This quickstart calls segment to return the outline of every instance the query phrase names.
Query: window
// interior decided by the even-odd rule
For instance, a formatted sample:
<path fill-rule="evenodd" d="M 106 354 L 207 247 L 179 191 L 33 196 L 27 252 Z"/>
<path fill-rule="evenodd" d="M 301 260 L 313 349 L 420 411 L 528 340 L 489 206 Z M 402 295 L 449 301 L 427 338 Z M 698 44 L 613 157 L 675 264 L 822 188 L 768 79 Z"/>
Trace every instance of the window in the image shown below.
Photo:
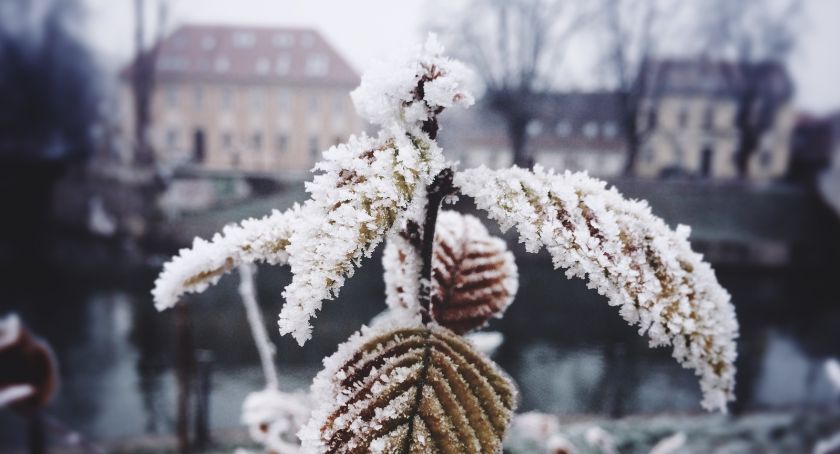
<path fill-rule="evenodd" d="M 284 89 L 280 89 L 277 94 L 277 105 L 279 110 L 288 110 L 290 106 L 290 95 L 288 91 Z"/>
<path fill-rule="evenodd" d="M 680 127 L 684 128 L 688 127 L 689 123 L 689 113 L 687 108 L 684 108 L 680 110 L 679 117 L 679 123 Z"/>
<path fill-rule="evenodd" d="M 319 157 L 319 143 L 318 136 L 313 135 L 308 138 L 308 149 L 310 156 L 313 161 L 317 161 Z"/>
<path fill-rule="evenodd" d="M 276 136 L 275 143 L 276 150 L 280 153 L 285 153 L 288 149 L 288 139 L 287 135 L 281 133 Z"/>
<path fill-rule="evenodd" d="M 285 54 L 280 54 L 275 59 L 275 71 L 277 75 L 284 75 L 288 74 L 290 67 L 290 59 L 289 55 Z"/>
<path fill-rule="evenodd" d="M 254 132 L 252 135 L 251 140 L 251 144 L 254 151 L 261 151 L 262 147 L 262 133 L 260 132 Z"/>
<path fill-rule="evenodd" d="M 711 176 L 712 172 L 713 158 L 713 152 L 711 147 L 707 145 L 702 149 L 701 156 L 701 161 L 700 170 L 701 176 L 706 178 Z"/>
<path fill-rule="evenodd" d="M 712 107 L 708 107 L 704 112 L 703 127 L 705 130 L 709 130 L 713 129 L 714 123 L 714 111 Z"/>
<path fill-rule="evenodd" d="M 598 124 L 592 121 L 588 121 L 590 122 L 585 123 L 583 127 L 583 134 L 588 138 L 595 138 L 598 134 Z"/>
<path fill-rule="evenodd" d="M 648 112 L 647 125 L 648 129 L 653 129 L 657 128 L 658 124 L 658 115 L 655 107 L 651 106 Z"/>
<path fill-rule="evenodd" d="M 309 109 L 310 113 L 317 113 L 319 108 L 318 103 L 318 98 L 317 94 L 312 93 L 314 94 L 310 94 L 309 99 Z"/>
<path fill-rule="evenodd" d="M 177 107 L 177 87 L 168 87 L 166 91 L 166 97 L 167 105 L 171 108 Z"/>
<path fill-rule="evenodd" d="M 333 104 L 334 112 L 338 114 L 344 113 L 345 105 L 345 97 L 342 93 L 334 96 L 333 100 Z"/>
<path fill-rule="evenodd" d="M 256 41 L 256 37 L 253 33 L 246 31 L 239 31 L 234 33 L 233 38 L 233 43 L 235 47 L 240 48 L 248 48 L 253 47 Z"/>
<path fill-rule="evenodd" d="M 230 62 L 227 58 L 223 57 L 218 57 L 214 62 L 214 68 L 216 72 L 223 73 L 228 71 L 230 67 Z"/>
<path fill-rule="evenodd" d="M 570 122 L 565 120 L 561 120 L 563 121 L 558 122 L 555 129 L 558 136 L 563 137 L 568 137 L 571 133 L 572 127 Z"/>
<path fill-rule="evenodd" d="M 227 150 L 231 150 L 233 148 L 233 144 L 232 135 L 230 132 L 224 132 L 221 136 L 221 140 L 223 148 Z"/>
<path fill-rule="evenodd" d="M 261 110 L 263 106 L 263 100 L 264 94 L 262 89 L 256 88 L 251 89 L 251 106 L 253 110 Z"/>
<path fill-rule="evenodd" d="M 211 50 L 215 49 L 216 45 L 216 40 L 214 36 L 210 35 L 205 35 L 202 39 L 202 45 L 203 49 L 207 50 Z"/>
<path fill-rule="evenodd" d="M 255 65 L 255 70 L 258 75 L 265 75 L 269 73 L 271 67 L 271 63 L 268 58 L 263 57 L 258 59 Z"/>
<path fill-rule="evenodd" d="M 329 59 L 326 55 L 318 54 L 316 55 L 311 55 L 306 59 L 305 68 L 304 70 L 306 75 L 318 77 L 326 75 L 329 68 Z"/>
<path fill-rule="evenodd" d="M 230 109 L 233 104 L 233 91 L 229 88 L 224 88 L 222 91 L 221 103 L 223 109 Z"/>
<path fill-rule="evenodd" d="M 174 148 L 178 146 L 178 131 L 175 129 L 167 129 L 165 137 L 166 146 L 169 148 Z"/>
<path fill-rule="evenodd" d="M 203 100 L 204 96 L 203 87 L 201 86 L 198 86 L 194 87 L 194 102 L 195 106 L 199 108 L 203 106 Z"/>
<path fill-rule="evenodd" d="M 768 168 L 772 167 L 773 161 L 773 155 L 771 151 L 767 150 L 763 150 L 759 155 L 759 160 L 761 167 Z"/>
<path fill-rule="evenodd" d="M 617 125 L 613 122 L 605 122 L 602 126 L 602 133 L 605 138 L 614 138 L 617 133 Z"/>
<path fill-rule="evenodd" d="M 531 137 L 539 135 L 542 131 L 542 123 L 537 120 L 531 120 L 526 127 L 526 134 Z"/>
<path fill-rule="evenodd" d="M 290 33 L 282 32 L 280 33 L 275 33 L 272 38 L 272 42 L 273 46 L 280 48 L 287 48 L 292 46 L 294 42 L 294 36 Z"/>

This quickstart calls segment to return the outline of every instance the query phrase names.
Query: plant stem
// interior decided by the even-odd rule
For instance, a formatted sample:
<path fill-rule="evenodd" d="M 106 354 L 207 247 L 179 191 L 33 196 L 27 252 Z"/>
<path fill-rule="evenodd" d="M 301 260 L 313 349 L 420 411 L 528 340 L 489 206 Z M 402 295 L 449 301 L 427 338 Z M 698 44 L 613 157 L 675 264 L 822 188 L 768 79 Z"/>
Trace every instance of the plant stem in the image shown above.
<path fill-rule="evenodd" d="M 434 250 L 434 237 L 437 217 L 442 200 L 454 191 L 453 180 L 454 173 L 451 168 L 444 168 L 427 188 L 427 203 L 423 229 L 423 235 L 420 247 L 420 255 L 422 259 L 422 265 L 420 275 L 419 301 L 423 325 L 427 325 L 432 321 L 431 314 L 432 297 L 431 292 L 432 265 Z"/>
<path fill-rule="evenodd" d="M 239 292 L 246 311 L 247 317 L 255 342 L 260 358 L 266 381 L 266 389 L 279 389 L 279 383 L 277 371 L 274 362 L 274 355 L 275 351 L 274 346 L 271 342 L 267 333 L 256 297 L 255 282 L 255 276 L 256 270 L 254 265 L 246 263 L 239 266 L 240 278 Z"/>

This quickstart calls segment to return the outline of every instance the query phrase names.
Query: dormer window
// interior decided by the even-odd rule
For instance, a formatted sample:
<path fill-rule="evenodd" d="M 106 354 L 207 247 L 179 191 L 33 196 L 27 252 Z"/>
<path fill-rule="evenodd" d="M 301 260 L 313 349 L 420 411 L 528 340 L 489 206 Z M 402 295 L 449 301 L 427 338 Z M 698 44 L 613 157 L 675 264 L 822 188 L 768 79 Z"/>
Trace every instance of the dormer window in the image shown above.
<path fill-rule="evenodd" d="M 254 47 L 256 41 L 256 37 L 252 32 L 244 31 L 239 31 L 234 33 L 233 38 L 233 43 L 235 47 L 240 48 L 249 48 Z"/>
<path fill-rule="evenodd" d="M 591 139 L 597 137 L 598 133 L 598 127 L 597 123 L 591 121 L 584 124 L 583 128 L 583 132 L 584 136 Z"/>
<path fill-rule="evenodd" d="M 602 127 L 602 133 L 605 138 L 614 138 L 617 133 L 617 125 L 613 122 L 605 122 Z"/>
<path fill-rule="evenodd" d="M 306 61 L 305 70 L 306 75 L 319 77 L 326 75 L 329 69 L 329 58 L 325 55 L 318 54 L 309 56 Z"/>

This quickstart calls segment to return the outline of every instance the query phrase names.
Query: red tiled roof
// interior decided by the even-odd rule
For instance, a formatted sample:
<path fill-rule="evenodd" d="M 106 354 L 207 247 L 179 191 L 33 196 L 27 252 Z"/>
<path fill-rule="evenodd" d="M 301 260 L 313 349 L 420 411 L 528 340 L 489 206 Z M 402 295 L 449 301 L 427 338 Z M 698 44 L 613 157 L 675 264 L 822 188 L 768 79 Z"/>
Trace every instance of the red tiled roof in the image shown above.
<path fill-rule="evenodd" d="M 233 83 L 269 83 L 299 85 L 332 85 L 353 87 L 359 83 L 359 76 L 349 64 L 324 38 L 317 30 L 306 28 L 278 28 L 243 26 L 187 25 L 179 28 L 166 38 L 160 45 L 156 60 L 156 76 L 158 81 L 199 81 Z M 123 73 L 130 74 L 131 65 Z"/>

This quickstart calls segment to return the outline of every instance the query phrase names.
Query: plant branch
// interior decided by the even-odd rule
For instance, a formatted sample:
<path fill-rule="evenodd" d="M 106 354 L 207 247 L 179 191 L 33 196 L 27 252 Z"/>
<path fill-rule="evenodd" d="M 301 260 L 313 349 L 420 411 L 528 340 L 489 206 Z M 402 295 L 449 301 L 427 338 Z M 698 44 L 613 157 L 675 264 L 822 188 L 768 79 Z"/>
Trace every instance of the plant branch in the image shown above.
<path fill-rule="evenodd" d="M 421 282 L 418 296 L 422 321 L 425 326 L 431 322 L 431 281 L 435 228 L 440 205 L 444 197 L 453 193 L 454 189 L 453 180 L 454 174 L 451 168 L 444 168 L 427 188 L 427 204 L 423 228 L 423 235 L 420 247 L 420 254 L 422 261 L 420 276 Z"/>

